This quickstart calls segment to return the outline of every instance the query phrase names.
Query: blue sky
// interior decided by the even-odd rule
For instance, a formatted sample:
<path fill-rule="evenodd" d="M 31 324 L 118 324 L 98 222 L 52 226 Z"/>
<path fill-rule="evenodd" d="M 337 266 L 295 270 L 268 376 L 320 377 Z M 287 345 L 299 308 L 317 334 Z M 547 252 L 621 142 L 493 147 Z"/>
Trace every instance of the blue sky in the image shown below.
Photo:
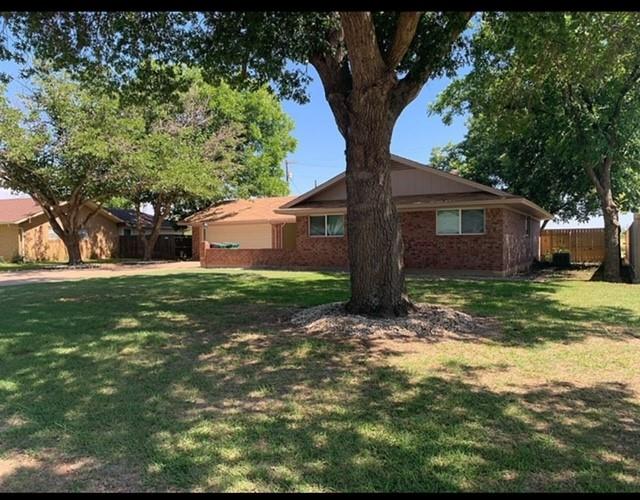
<path fill-rule="evenodd" d="M 300 194 L 314 187 L 315 181 L 319 184 L 345 169 L 344 148 L 344 141 L 338 131 L 330 109 L 326 102 L 321 84 L 313 67 L 308 67 L 313 80 L 308 89 L 310 102 L 303 105 L 290 101 L 283 101 L 284 110 L 293 118 L 295 124 L 294 135 L 298 142 L 297 150 L 288 157 L 292 179 L 290 185 L 292 194 Z M 428 105 L 449 82 L 445 77 L 427 83 L 420 94 L 404 111 L 397 122 L 392 139 L 391 152 L 424 163 L 428 162 L 433 147 L 442 146 L 449 142 L 458 142 L 463 138 L 466 130 L 464 117 L 457 117 L 450 126 L 444 125 L 438 116 L 429 116 L 427 111 Z M 574 221 L 565 224 L 549 223 L 547 227 L 603 227 L 602 218 L 598 217 L 585 224 L 579 224 Z M 9 86 L 8 90 L 11 100 L 15 102 L 17 94 L 25 92 L 24 82 L 14 81 Z M 17 65 L 6 62 L 0 62 L 0 70 L 17 77 Z M 623 228 L 628 227 L 632 221 L 632 214 L 623 214 L 622 219 Z M 0 189 L 0 198 L 17 196 L 5 190 Z"/>

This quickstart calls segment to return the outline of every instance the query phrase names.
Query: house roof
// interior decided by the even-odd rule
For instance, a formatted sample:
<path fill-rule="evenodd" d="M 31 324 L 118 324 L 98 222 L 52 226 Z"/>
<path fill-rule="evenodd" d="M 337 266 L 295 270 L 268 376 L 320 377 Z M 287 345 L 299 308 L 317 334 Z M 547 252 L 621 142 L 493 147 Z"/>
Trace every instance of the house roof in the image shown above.
<path fill-rule="evenodd" d="M 133 227 L 137 227 L 136 218 L 136 211 L 130 209 L 106 208 L 107 211 L 121 220 L 128 226 Z M 150 228 L 153 224 L 153 216 L 141 211 L 140 216 L 143 228 Z M 164 220 L 161 226 L 161 229 L 171 230 L 174 228 L 174 224 L 170 221 Z"/>
<path fill-rule="evenodd" d="M 286 196 L 284 197 L 268 197 L 232 200 L 216 204 L 206 209 L 196 213 L 184 219 L 183 223 L 190 225 L 199 225 L 204 223 L 217 225 L 228 224 L 273 223 L 290 223 L 295 222 L 295 216 L 276 213 L 274 210 L 296 198 L 293 196 Z"/>
<path fill-rule="evenodd" d="M 31 218 L 39 215 L 43 213 L 41 206 L 31 198 L 19 198 L 17 199 L 6 199 L 0 200 L 0 223 L 5 224 L 20 224 Z M 123 222 L 120 218 L 101 208 L 100 211 L 105 217 L 115 222 Z M 87 202 L 86 205 L 92 208 L 97 208 L 96 204 L 92 202 Z"/>
<path fill-rule="evenodd" d="M 473 192 L 468 192 L 418 195 L 414 196 L 398 196 L 394 197 L 398 209 L 407 209 L 425 207 L 449 206 L 457 204 L 464 205 L 507 205 L 540 219 L 551 219 L 553 215 L 527 199 L 435 168 L 392 154 L 391 158 L 394 169 L 401 169 L 414 168 L 454 182 L 461 186 L 461 191 L 467 191 L 471 188 Z M 331 200 L 315 201 L 311 199 L 317 194 L 338 183 L 346 177 L 344 172 L 335 176 L 324 183 L 284 204 L 276 211 L 281 214 L 301 214 L 322 208 L 340 213 L 346 209 L 346 200 Z"/>
<path fill-rule="evenodd" d="M 32 216 L 37 215 L 43 211 L 40 206 L 31 198 L 18 198 L 16 199 L 4 199 L 0 200 L 0 223 L 7 224 L 16 224 Z"/>

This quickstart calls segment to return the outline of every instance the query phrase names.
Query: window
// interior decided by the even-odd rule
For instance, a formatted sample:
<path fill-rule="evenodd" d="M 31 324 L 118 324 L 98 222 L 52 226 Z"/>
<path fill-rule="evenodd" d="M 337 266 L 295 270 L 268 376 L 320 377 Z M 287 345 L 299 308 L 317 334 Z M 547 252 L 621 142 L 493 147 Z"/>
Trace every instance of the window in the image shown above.
<path fill-rule="evenodd" d="M 60 239 L 51 226 L 50 228 L 49 226 L 48 233 L 48 240 L 52 241 Z"/>
<path fill-rule="evenodd" d="M 78 232 L 78 234 L 81 240 L 89 238 L 88 237 L 88 231 L 85 229 L 80 229 Z"/>
<path fill-rule="evenodd" d="M 479 234 L 485 234 L 485 213 L 484 209 L 448 209 L 437 211 L 437 224 L 436 233 L 440 235 Z"/>
<path fill-rule="evenodd" d="M 131 236 L 132 232 L 131 229 L 127 228 L 125 228 L 124 231 L 124 236 Z"/>
<path fill-rule="evenodd" d="M 528 236 L 531 234 L 531 219 L 529 216 L 525 216 L 525 235 Z"/>
<path fill-rule="evenodd" d="M 335 237 L 344 236 L 344 215 L 323 215 L 321 216 L 309 216 L 309 234 L 313 237 Z"/>

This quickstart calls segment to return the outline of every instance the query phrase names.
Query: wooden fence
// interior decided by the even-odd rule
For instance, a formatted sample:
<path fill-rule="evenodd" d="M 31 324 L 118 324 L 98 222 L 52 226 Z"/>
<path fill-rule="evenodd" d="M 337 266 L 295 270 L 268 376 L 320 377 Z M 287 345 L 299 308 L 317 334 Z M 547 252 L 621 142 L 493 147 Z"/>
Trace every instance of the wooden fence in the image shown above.
<path fill-rule="evenodd" d="M 583 263 L 588 262 L 602 262 L 604 259 L 605 251 L 604 228 L 586 228 L 584 229 L 546 229 L 541 232 L 540 241 L 540 250 L 542 258 L 556 251 L 563 250 L 569 251 L 571 255 L 571 261 Z"/>
<path fill-rule="evenodd" d="M 192 253 L 192 236 L 166 235 L 160 235 L 157 241 L 152 254 L 152 259 L 167 260 L 187 260 L 191 259 Z M 137 236 L 132 235 L 130 236 L 120 236 L 119 243 L 119 258 L 143 258 L 143 246 L 139 241 Z"/>

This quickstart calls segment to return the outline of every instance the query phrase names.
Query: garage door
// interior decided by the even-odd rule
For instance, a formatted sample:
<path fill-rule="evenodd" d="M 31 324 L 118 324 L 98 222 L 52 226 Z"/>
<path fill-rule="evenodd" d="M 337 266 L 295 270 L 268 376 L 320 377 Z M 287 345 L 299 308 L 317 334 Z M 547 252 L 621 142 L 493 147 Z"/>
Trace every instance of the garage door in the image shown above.
<path fill-rule="evenodd" d="M 232 242 L 239 243 L 241 248 L 249 249 L 272 248 L 272 229 L 270 224 L 240 224 L 236 225 L 208 225 L 206 238 L 210 242 Z"/>

